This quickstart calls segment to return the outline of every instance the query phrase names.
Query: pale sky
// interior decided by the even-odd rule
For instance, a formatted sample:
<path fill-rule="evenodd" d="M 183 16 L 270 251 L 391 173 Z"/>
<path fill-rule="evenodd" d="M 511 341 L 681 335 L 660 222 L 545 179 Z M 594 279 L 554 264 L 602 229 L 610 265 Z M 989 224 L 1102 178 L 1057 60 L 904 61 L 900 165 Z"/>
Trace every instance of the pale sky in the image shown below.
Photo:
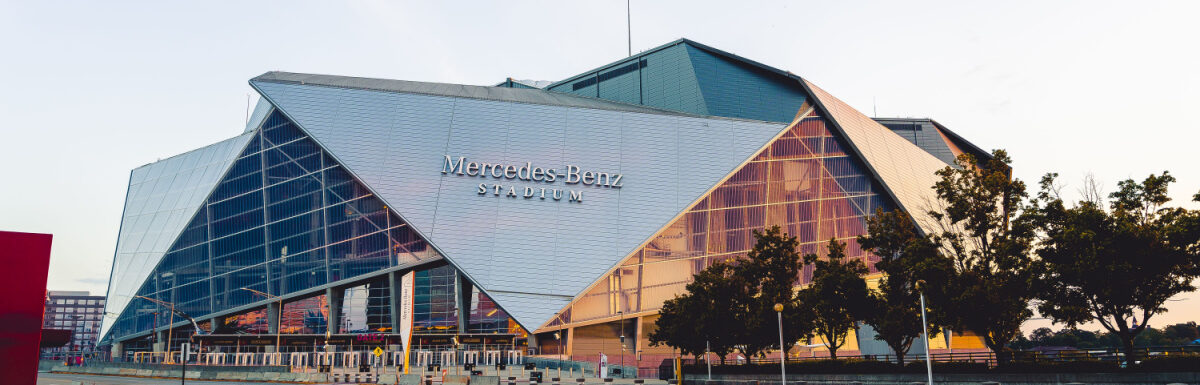
<path fill-rule="evenodd" d="M 105 293 L 130 169 L 239 134 L 244 124 L 250 77 L 272 70 L 480 85 L 492 85 L 507 78 L 557 80 L 627 56 L 625 1 L 386 2 L 380 1 L 176 2 L 0 1 L 0 230 L 53 233 L 54 240 L 48 288 Z M 1059 171 L 1071 192 L 1089 172 L 1111 191 L 1119 180 L 1170 170 L 1179 180 L 1173 187 L 1174 203 L 1198 207 L 1187 200 L 1200 188 L 1200 168 L 1196 167 L 1200 128 L 1194 108 L 1200 103 L 1199 1 L 1102 2 L 992 1 L 903 2 L 632 1 L 632 45 L 635 52 L 684 37 L 801 75 L 867 114 L 885 117 L 932 117 L 984 149 L 1005 148 L 1014 157 L 1017 174 L 1034 188 L 1040 174 Z M 1200 319 L 1200 295 L 1191 293 L 1170 303 L 1171 312 L 1151 320 L 1154 325 Z"/>

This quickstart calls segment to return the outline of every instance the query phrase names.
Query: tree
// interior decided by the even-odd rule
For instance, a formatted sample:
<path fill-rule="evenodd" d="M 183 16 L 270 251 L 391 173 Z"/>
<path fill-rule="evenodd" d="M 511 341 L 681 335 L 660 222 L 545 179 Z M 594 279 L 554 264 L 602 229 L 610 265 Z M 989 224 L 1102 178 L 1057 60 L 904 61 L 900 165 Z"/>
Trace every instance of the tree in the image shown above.
<path fill-rule="evenodd" d="M 1185 323 L 1180 323 L 1168 326 L 1163 328 L 1163 333 L 1172 341 L 1171 344 L 1180 345 L 1187 344 L 1197 339 L 1200 339 L 1200 329 L 1195 321 Z"/>
<path fill-rule="evenodd" d="M 1119 337 L 1127 365 L 1134 363 L 1134 341 L 1147 327 L 1152 317 L 1166 311 L 1165 302 L 1175 295 L 1196 290 L 1191 282 L 1200 275 L 1200 255 L 1197 249 L 1200 236 L 1192 227 L 1200 213 L 1181 209 L 1163 209 L 1163 205 L 1171 199 L 1167 196 L 1168 185 L 1176 180 L 1167 171 L 1159 175 L 1151 175 L 1139 183 L 1131 179 L 1120 182 L 1117 191 L 1109 195 L 1112 200 L 1107 211 L 1098 199 L 1084 200 L 1068 207 L 1053 189 L 1056 174 L 1048 174 L 1043 178 L 1037 206 L 1039 227 L 1044 234 L 1037 250 L 1042 266 L 1039 312 L 1070 327 L 1093 321 Z"/>
<path fill-rule="evenodd" d="M 1051 329 L 1047 327 L 1041 327 L 1036 329 L 1030 333 L 1029 340 L 1039 346 L 1044 346 L 1049 344 L 1049 340 L 1054 337 L 1055 333 Z"/>
<path fill-rule="evenodd" d="M 903 365 L 905 357 L 915 340 L 924 333 L 921 317 L 919 294 L 914 288 L 919 268 L 925 264 L 938 263 L 943 259 L 937 252 L 936 245 L 927 237 L 921 234 L 912 218 L 902 210 L 887 212 L 878 209 L 875 216 L 868 221 L 867 235 L 857 237 L 858 241 L 864 250 L 872 253 L 882 258 L 875 266 L 886 275 L 879 282 L 879 290 L 870 292 L 870 311 L 864 322 L 872 326 L 877 334 L 874 339 L 883 341 L 896 353 L 899 364 Z"/>
<path fill-rule="evenodd" d="M 749 335 L 744 342 L 748 354 L 753 355 L 771 346 L 776 346 L 780 340 L 778 320 L 773 306 L 778 303 L 785 306 L 782 312 L 784 352 L 788 351 L 797 341 L 811 336 L 812 326 L 810 311 L 799 306 L 796 300 L 795 286 L 801 269 L 801 257 L 797 251 L 798 243 L 795 237 L 782 233 L 779 226 L 773 226 L 763 231 L 754 231 L 755 245 L 738 266 L 739 272 L 751 286 L 749 290 L 754 299 L 750 307 L 751 316 L 746 325 Z"/>
<path fill-rule="evenodd" d="M 849 331 L 856 326 L 856 322 L 865 319 L 869 311 L 869 297 L 867 285 L 862 276 L 868 272 L 866 266 L 859 260 L 846 261 L 845 244 L 831 239 L 827 247 L 829 253 L 824 260 L 813 254 L 804 255 L 804 262 L 815 266 L 811 284 L 797 293 L 797 298 L 800 304 L 812 312 L 814 329 L 817 335 L 823 338 L 832 358 L 837 359 L 837 350 L 845 344 Z"/>
<path fill-rule="evenodd" d="M 926 266 L 923 273 L 929 285 L 926 293 L 936 323 L 957 330 L 971 330 L 982 336 L 986 346 L 995 353 L 1001 365 L 1008 360 L 1008 345 L 1020 332 L 1020 325 L 1033 315 L 1029 305 L 1034 297 L 1034 273 L 1031 246 L 1035 234 L 1031 219 L 1022 215 L 1023 203 L 1027 197 L 1025 183 L 1011 176 L 1011 160 L 1004 150 L 995 150 L 990 159 L 980 162 L 970 154 L 959 155 L 955 167 L 947 167 L 937 172 L 940 179 L 934 186 L 940 206 L 928 211 L 938 229 L 933 239 L 950 263 Z"/>
<path fill-rule="evenodd" d="M 686 286 L 686 293 L 664 302 L 657 323 L 657 329 L 648 336 L 652 346 L 667 345 L 680 350 L 685 354 L 699 355 L 705 352 L 707 341 L 709 350 L 717 355 L 723 364 L 726 357 L 740 341 L 747 338 L 746 329 L 732 326 L 745 324 L 754 299 L 748 290 L 749 286 L 734 266 L 726 263 L 715 263 L 693 277 L 693 281 Z"/>
<path fill-rule="evenodd" d="M 685 293 L 665 302 L 657 322 L 658 329 L 649 336 L 652 345 L 656 346 L 664 344 L 681 350 L 686 354 L 703 354 L 706 341 L 710 343 L 710 349 L 724 362 L 726 355 L 738 347 L 748 356 L 756 355 L 767 348 L 778 344 L 779 334 L 774 304 L 779 303 L 784 305 L 782 316 L 786 326 L 784 330 L 784 352 L 797 341 L 811 335 L 812 323 L 808 311 L 797 305 L 793 288 L 800 270 L 800 257 L 796 250 L 798 244 L 795 238 L 782 233 L 777 225 L 763 232 L 755 231 L 756 243 L 745 259 L 729 263 L 715 263 L 694 276 Z"/>

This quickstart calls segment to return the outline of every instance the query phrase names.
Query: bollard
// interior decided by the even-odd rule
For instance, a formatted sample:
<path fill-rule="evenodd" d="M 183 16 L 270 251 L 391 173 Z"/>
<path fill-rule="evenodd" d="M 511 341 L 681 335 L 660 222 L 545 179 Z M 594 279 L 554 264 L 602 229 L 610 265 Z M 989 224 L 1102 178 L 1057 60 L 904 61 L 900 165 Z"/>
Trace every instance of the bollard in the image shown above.
<path fill-rule="evenodd" d="M 579 384 L 583 384 L 585 381 L 585 379 L 583 378 L 577 378 L 576 381 Z"/>
<path fill-rule="evenodd" d="M 635 379 L 634 382 L 634 384 L 644 384 L 644 379 Z"/>
<path fill-rule="evenodd" d="M 603 379 L 604 384 L 605 383 L 609 383 L 613 382 L 613 378 L 609 377 L 607 377 Z"/>

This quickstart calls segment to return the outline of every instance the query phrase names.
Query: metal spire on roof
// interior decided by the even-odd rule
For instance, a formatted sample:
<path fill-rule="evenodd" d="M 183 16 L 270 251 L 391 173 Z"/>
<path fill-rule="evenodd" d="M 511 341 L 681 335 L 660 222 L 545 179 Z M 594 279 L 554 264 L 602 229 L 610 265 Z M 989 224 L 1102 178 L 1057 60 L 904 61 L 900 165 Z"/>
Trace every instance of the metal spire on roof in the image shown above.
<path fill-rule="evenodd" d="M 631 21 L 630 0 L 627 0 L 627 30 L 628 46 L 627 56 L 632 56 L 631 29 Z"/>

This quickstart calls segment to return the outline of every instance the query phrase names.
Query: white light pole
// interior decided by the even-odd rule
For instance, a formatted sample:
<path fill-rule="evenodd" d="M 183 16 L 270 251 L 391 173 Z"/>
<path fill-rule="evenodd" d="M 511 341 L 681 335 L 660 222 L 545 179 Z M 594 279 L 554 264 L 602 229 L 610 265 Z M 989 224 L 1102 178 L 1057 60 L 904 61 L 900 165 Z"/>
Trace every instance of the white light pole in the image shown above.
<path fill-rule="evenodd" d="M 711 369 L 710 350 L 709 341 L 706 340 L 706 342 L 705 361 L 707 366 L 707 370 L 708 380 L 712 381 L 711 374 Z"/>
<path fill-rule="evenodd" d="M 921 316 L 923 332 L 925 339 L 924 348 L 926 365 L 927 367 L 927 377 L 928 385 L 932 385 L 932 367 L 929 350 L 930 339 L 928 333 L 928 324 L 926 320 L 926 311 L 925 300 L 923 294 L 923 288 L 926 282 L 922 280 L 915 281 L 915 287 L 919 293 L 921 310 Z"/>
<path fill-rule="evenodd" d="M 779 328 L 780 343 L 781 367 L 781 385 L 786 385 L 786 368 L 785 370 L 786 353 L 783 341 L 782 316 L 783 304 L 776 303 L 773 308 L 777 313 L 777 317 Z"/>
<path fill-rule="evenodd" d="M 562 357 L 563 349 L 563 342 L 561 336 L 562 330 L 560 329 L 555 333 L 556 345 L 556 349 L 558 354 L 558 358 L 557 369 L 558 377 L 561 378 L 561 366 L 563 366 L 563 361 Z"/>

